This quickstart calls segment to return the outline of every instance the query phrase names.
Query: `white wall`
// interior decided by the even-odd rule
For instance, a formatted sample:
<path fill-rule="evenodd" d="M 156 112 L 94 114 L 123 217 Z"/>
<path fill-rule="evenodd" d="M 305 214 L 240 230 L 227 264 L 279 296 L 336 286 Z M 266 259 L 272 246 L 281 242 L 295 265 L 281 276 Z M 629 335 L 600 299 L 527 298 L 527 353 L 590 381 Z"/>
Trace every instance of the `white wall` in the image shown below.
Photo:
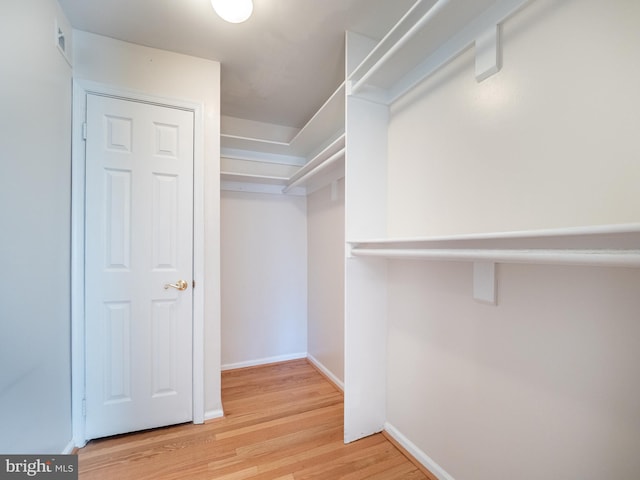
<path fill-rule="evenodd" d="M 88 80 L 156 96 L 204 104 L 205 216 L 205 375 L 205 409 L 209 417 L 222 409 L 220 394 L 220 325 L 219 196 L 219 183 L 220 161 L 219 156 L 220 108 L 219 104 L 220 64 L 216 62 L 132 44 L 80 31 L 75 31 L 74 78 Z"/>
<path fill-rule="evenodd" d="M 472 265 L 462 263 L 390 262 L 387 419 L 456 480 L 486 480 L 500 478 L 531 480 L 544 476 L 566 480 L 610 479 L 631 480 L 640 477 L 640 459 L 636 453 L 640 440 L 640 269 L 499 265 L 499 307 L 488 307 L 473 302 L 471 292 Z"/>
<path fill-rule="evenodd" d="M 640 2 L 623 0 L 609 2 L 571 0 L 563 1 L 537 0 L 503 25 L 503 70 L 478 85 L 474 77 L 472 48 L 392 106 L 389 134 L 389 232 L 391 236 L 414 236 L 547 228 L 614 223 L 640 222 L 640 163 L 638 159 L 637 129 L 640 124 L 640 64 L 637 60 L 640 37 Z"/>
<path fill-rule="evenodd" d="M 0 259 L 4 281 L 0 293 L 0 453 L 60 453 L 68 447 L 71 440 L 70 343 L 70 275 L 71 69 L 54 45 L 54 19 L 56 15 L 63 26 L 67 23 L 56 2 L 51 0 L 9 0 L 3 2 L 0 23 L 3 41 L 0 45 L 0 96 L 0 160 L 2 167 L 0 178 Z"/>
<path fill-rule="evenodd" d="M 344 264 L 345 260 L 344 245 L 345 236 L 344 191 L 344 178 L 336 183 L 335 191 L 333 185 L 328 185 L 307 196 L 308 273 L 308 335 L 307 348 L 308 354 L 328 372 L 334 380 L 344 383 Z"/>
<path fill-rule="evenodd" d="M 471 301 L 471 264 L 391 261 L 389 268 L 387 421 L 457 480 L 534 479 L 541 475 L 561 479 L 634 479 L 640 476 L 637 448 L 640 443 L 640 269 L 499 265 L 498 307 L 484 306 Z M 504 24 L 504 70 L 480 84 L 474 83 L 472 54 L 468 51 L 393 107 L 389 135 L 389 231 L 392 236 L 427 235 L 640 221 L 640 149 L 636 134 L 640 120 L 640 64 L 636 47 L 640 44 L 640 3 L 630 1 L 538 0 Z"/>
<path fill-rule="evenodd" d="M 232 368 L 306 356 L 307 321 L 307 263 L 306 197 L 273 195 L 223 191 L 221 195 L 221 215 L 222 339 L 222 368 Z"/>

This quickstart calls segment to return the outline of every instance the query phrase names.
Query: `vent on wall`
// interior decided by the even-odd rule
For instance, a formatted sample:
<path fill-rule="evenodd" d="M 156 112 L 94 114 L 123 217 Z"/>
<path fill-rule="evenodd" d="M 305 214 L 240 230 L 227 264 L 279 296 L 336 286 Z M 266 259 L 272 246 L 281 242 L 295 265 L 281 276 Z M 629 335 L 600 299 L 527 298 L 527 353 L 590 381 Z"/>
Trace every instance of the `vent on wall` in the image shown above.
<path fill-rule="evenodd" d="M 67 39 L 67 36 L 63 28 L 56 17 L 54 20 L 54 38 L 55 44 L 58 49 L 69 65 L 71 66 L 71 62 L 68 51 L 69 43 Z"/>

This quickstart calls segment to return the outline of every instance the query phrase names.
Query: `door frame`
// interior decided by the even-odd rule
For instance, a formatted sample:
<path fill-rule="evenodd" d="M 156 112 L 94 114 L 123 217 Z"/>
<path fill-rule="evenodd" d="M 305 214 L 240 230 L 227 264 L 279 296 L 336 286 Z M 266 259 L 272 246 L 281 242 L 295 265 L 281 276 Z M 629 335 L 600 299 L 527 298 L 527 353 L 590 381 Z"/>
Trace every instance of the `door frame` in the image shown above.
<path fill-rule="evenodd" d="M 85 175 L 86 150 L 83 129 L 86 117 L 86 95 L 93 94 L 190 111 L 194 113 L 193 226 L 193 279 L 198 287 L 193 289 L 193 302 L 192 323 L 193 327 L 192 364 L 193 368 L 192 381 L 193 423 L 202 424 L 205 420 L 204 353 L 204 306 L 205 226 L 204 203 L 205 178 L 204 169 L 204 104 L 156 96 L 90 81 L 74 79 L 73 86 L 72 152 L 71 249 L 71 396 L 73 441 L 76 447 L 82 447 L 87 443 L 85 427 L 85 287 Z"/>

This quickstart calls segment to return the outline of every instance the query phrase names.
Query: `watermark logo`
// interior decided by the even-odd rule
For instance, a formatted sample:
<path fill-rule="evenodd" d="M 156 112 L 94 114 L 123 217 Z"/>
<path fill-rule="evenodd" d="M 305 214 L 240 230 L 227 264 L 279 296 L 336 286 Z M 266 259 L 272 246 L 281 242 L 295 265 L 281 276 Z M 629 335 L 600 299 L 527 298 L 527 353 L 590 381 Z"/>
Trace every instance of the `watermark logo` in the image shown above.
<path fill-rule="evenodd" d="M 48 480 L 78 480 L 78 461 L 76 455 L 0 455 L 0 480 L 18 480 L 41 479 L 45 478 Z"/>

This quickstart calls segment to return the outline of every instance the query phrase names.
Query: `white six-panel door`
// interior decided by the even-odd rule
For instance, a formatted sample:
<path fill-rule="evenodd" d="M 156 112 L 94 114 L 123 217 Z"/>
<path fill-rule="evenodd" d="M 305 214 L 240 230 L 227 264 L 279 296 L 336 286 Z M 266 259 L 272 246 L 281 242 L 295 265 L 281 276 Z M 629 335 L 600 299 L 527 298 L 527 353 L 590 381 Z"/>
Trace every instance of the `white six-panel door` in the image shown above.
<path fill-rule="evenodd" d="M 86 180 L 86 240 L 85 278 L 86 326 L 86 439 L 191 421 L 192 412 L 193 147 L 194 112 L 120 99 L 90 94 L 87 99 Z M 181 280 L 186 282 L 186 289 L 180 290 L 170 286 Z"/>

